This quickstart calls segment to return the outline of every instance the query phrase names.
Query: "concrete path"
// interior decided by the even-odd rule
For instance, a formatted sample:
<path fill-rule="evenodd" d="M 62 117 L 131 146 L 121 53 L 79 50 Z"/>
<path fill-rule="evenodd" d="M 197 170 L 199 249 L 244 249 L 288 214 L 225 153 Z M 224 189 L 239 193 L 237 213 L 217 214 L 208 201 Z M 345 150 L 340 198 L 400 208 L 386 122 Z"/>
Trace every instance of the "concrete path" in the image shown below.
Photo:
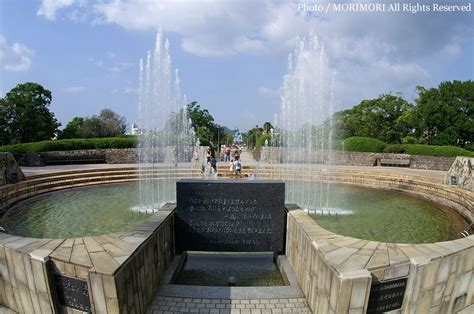
<path fill-rule="evenodd" d="M 201 299 L 157 296 L 147 310 L 147 314 L 178 313 L 200 313 L 231 314 L 262 314 L 285 313 L 312 313 L 305 299 L 306 298 L 253 299 L 242 300 L 224 299 L 217 299 L 203 298 Z"/>

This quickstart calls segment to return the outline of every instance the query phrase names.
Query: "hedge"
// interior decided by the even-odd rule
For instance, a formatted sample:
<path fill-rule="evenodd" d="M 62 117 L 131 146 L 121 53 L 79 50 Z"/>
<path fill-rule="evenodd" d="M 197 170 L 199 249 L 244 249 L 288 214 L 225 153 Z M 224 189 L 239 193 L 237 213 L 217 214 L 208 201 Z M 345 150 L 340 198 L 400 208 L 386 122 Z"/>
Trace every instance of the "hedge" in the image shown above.
<path fill-rule="evenodd" d="M 351 151 L 360 152 L 383 152 L 383 151 L 387 145 L 383 142 L 379 140 L 367 137 L 349 137 L 344 140 L 340 141 L 335 141 L 333 144 L 333 148 L 339 150 Z"/>
<path fill-rule="evenodd" d="M 49 151 L 66 151 L 71 150 L 94 149 L 126 148 L 131 148 L 136 147 L 137 140 L 137 136 L 124 136 L 122 137 L 99 138 L 81 139 L 73 139 L 55 140 L 9 145 L 0 147 L 0 152 L 23 153 L 35 153 Z"/>
<path fill-rule="evenodd" d="M 388 145 L 384 151 L 384 152 L 397 153 L 401 153 L 413 155 L 419 155 L 441 157 L 452 157 L 461 156 L 474 157 L 474 152 L 464 149 L 460 147 L 452 146 L 436 146 L 432 145 L 412 144 L 396 144 L 394 145 Z"/>

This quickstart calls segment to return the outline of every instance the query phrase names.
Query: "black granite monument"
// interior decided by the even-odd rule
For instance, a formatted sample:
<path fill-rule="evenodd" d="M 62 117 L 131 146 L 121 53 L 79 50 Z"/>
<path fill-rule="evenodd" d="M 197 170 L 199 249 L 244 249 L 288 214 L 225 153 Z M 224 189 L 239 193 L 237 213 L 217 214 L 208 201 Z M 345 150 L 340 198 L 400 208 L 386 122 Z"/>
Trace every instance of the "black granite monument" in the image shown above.
<path fill-rule="evenodd" d="M 285 191 L 284 181 L 258 180 L 185 180 L 177 181 L 177 199 L 176 220 L 175 224 L 177 248 L 178 251 L 210 251 L 233 252 L 268 252 L 283 253 L 285 249 L 286 219 L 286 210 L 284 205 Z"/>
<path fill-rule="evenodd" d="M 408 279 L 407 277 L 398 278 L 379 282 L 374 282 L 371 286 L 369 297 L 369 302 L 367 312 L 368 313 L 380 314 L 386 312 L 398 309 L 400 309 L 402 305 L 405 293 Z"/>
<path fill-rule="evenodd" d="M 60 305 L 78 310 L 84 312 L 91 313 L 91 305 L 89 299 L 89 292 L 87 282 L 78 278 L 71 277 L 58 274 L 54 274 L 54 278 L 55 288 L 58 300 Z"/>

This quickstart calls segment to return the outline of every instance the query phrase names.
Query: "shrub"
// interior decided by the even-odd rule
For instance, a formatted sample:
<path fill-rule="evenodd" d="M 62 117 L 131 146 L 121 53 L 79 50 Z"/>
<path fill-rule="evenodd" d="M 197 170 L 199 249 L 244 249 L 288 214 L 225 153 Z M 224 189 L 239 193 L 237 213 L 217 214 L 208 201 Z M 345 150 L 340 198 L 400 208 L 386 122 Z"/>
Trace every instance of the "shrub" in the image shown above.
<path fill-rule="evenodd" d="M 383 151 L 385 153 L 395 153 L 400 154 L 405 153 L 405 149 L 404 145 L 396 144 L 392 145 L 388 145 Z"/>
<path fill-rule="evenodd" d="M 93 138 L 89 139 L 74 139 L 54 140 L 19 144 L 0 147 L 0 151 L 16 153 L 34 153 L 50 151 L 66 151 L 71 150 L 94 149 L 124 148 L 131 148 L 136 147 L 137 141 L 137 136 L 128 136 L 126 137 Z"/>
<path fill-rule="evenodd" d="M 333 145 L 334 149 L 350 151 L 365 152 L 382 152 L 387 145 L 383 142 L 376 139 L 365 137 L 349 137 L 342 141 L 336 141 Z"/>
<path fill-rule="evenodd" d="M 468 143 L 470 144 L 466 144 L 465 149 L 469 150 L 470 151 L 474 151 L 474 143 Z"/>
<path fill-rule="evenodd" d="M 402 139 L 402 144 L 418 144 L 420 143 L 418 139 L 412 136 L 407 136 L 403 138 Z"/>
<path fill-rule="evenodd" d="M 403 145 L 406 154 L 417 155 L 433 156 L 438 157 L 452 157 L 461 156 L 474 157 L 474 152 L 469 151 L 460 147 L 450 146 L 436 146 L 432 145 L 410 144 Z"/>

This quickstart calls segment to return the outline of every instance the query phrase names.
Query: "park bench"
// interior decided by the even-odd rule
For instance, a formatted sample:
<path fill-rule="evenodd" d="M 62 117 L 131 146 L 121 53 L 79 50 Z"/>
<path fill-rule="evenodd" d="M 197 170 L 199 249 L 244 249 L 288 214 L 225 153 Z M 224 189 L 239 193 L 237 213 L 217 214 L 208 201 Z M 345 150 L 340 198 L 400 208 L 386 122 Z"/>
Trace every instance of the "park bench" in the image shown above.
<path fill-rule="evenodd" d="M 410 165 L 410 159 L 404 159 L 386 158 L 382 158 L 380 161 L 379 165 L 381 166 L 400 167 L 409 167 Z"/>

